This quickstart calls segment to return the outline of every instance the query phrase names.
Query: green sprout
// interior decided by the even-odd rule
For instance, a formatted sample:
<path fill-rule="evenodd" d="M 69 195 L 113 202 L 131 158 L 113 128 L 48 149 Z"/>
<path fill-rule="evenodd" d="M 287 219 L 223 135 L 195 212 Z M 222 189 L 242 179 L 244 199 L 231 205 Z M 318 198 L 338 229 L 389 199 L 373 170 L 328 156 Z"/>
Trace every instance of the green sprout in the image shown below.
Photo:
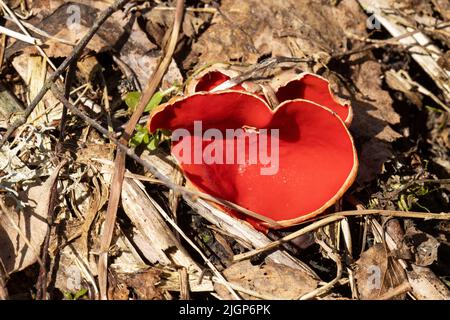
<path fill-rule="evenodd" d="M 162 137 L 163 133 L 161 130 L 157 130 L 153 135 L 149 132 L 147 127 L 142 125 L 138 124 L 135 130 L 136 132 L 130 141 L 130 147 L 136 148 L 141 145 L 144 145 L 148 150 L 153 151 L 158 147 Z M 158 105 L 160 105 L 164 98 L 179 88 L 177 86 L 173 86 L 165 91 L 159 91 L 154 94 L 145 108 L 143 112 L 150 112 L 154 110 Z M 127 104 L 129 113 L 133 113 L 134 112 L 141 97 L 141 92 L 129 92 L 125 98 L 125 103 Z"/>
<path fill-rule="evenodd" d="M 88 289 L 83 288 L 78 291 L 73 293 L 69 292 L 64 292 L 64 296 L 66 300 L 79 300 L 85 296 L 88 292 Z"/>

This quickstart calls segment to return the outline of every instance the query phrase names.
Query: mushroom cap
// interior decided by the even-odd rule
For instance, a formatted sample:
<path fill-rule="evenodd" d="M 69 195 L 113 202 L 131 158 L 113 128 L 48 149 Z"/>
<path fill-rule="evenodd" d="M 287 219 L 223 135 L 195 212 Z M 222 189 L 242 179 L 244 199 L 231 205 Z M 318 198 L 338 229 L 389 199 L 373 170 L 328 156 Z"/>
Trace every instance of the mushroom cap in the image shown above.
<path fill-rule="evenodd" d="M 217 197 L 231 201 L 241 206 L 278 222 L 281 227 L 289 227 L 316 216 L 335 203 L 351 185 L 356 177 L 358 164 L 357 155 L 352 138 L 342 119 L 333 111 L 314 102 L 301 99 L 287 100 L 281 103 L 275 110 L 271 110 L 265 101 L 256 95 L 244 91 L 229 90 L 216 92 L 199 92 L 183 98 L 175 98 L 154 110 L 148 123 L 149 129 L 152 133 L 157 129 L 186 129 L 192 134 L 172 144 L 172 150 L 181 144 L 191 146 L 191 154 L 197 144 L 201 146 L 203 151 L 214 144 L 222 147 L 225 153 L 229 144 L 234 147 L 230 149 L 237 155 L 238 141 L 245 144 L 245 162 L 226 164 L 226 155 L 223 155 L 223 163 L 187 163 L 180 154 L 174 154 L 187 179 L 193 186 L 201 191 Z M 263 129 L 269 130 L 279 130 L 279 144 L 278 171 L 271 175 L 261 175 L 261 169 L 270 167 L 269 161 L 263 162 L 259 157 L 257 163 L 252 162 L 250 156 L 250 137 L 254 138 L 257 143 L 261 142 Z M 195 121 L 201 121 L 203 133 L 209 129 L 217 129 L 222 135 L 213 140 L 206 140 L 198 135 L 194 135 Z M 247 131 L 248 137 L 226 137 L 226 129 L 241 129 L 250 127 L 256 129 Z M 268 227 L 265 223 L 226 209 L 230 213 L 248 221 L 258 228 Z M 273 137 L 269 135 L 267 144 L 269 148 L 267 156 L 272 155 L 271 145 Z"/>

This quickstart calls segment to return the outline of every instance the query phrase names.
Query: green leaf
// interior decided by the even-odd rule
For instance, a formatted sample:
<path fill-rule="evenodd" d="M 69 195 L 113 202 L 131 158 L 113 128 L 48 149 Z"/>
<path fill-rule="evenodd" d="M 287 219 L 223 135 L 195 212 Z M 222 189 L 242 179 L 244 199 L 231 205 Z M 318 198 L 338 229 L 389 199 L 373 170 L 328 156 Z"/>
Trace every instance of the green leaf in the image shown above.
<path fill-rule="evenodd" d="M 73 300 L 77 300 L 81 298 L 85 295 L 86 295 L 88 291 L 86 288 L 82 288 L 84 289 L 80 289 L 78 292 L 77 291 L 73 297 Z"/>
<path fill-rule="evenodd" d="M 135 109 L 139 101 L 141 94 L 141 93 L 136 91 L 134 92 L 128 92 L 125 98 L 125 102 L 128 107 L 130 112 L 134 112 Z"/>
<path fill-rule="evenodd" d="M 164 97 L 165 93 L 163 92 L 156 92 L 153 96 L 150 101 L 147 105 L 144 111 L 146 112 L 150 112 L 161 103 L 161 102 Z"/>
<path fill-rule="evenodd" d="M 127 105 L 130 112 L 134 112 L 139 102 L 141 96 L 141 92 L 133 91 L 135 92 L 130 92 L 126 94 L 125 101 L 126 105 Z M 169 93 L 168 91 L 162 92 L 159 91 L 154 94 L 144 110 L 144 112 L 149 112 L 153 110 L 154 108 L 160 104 L 165 95 Z"/>
<path fill-rule="evenodd" d="M 151 151 L 152 151 L 156 150 L 159 144 L 159 139 L 158 135 L 153 135 L 150 140 L 148 144 L 147 143 L 147 148 Z"/>
<path fill-rule="evenodd" d="M 65 292 L 63 293 L 66 300 L 74 300 L 74 298 L 71 292 Z"/>

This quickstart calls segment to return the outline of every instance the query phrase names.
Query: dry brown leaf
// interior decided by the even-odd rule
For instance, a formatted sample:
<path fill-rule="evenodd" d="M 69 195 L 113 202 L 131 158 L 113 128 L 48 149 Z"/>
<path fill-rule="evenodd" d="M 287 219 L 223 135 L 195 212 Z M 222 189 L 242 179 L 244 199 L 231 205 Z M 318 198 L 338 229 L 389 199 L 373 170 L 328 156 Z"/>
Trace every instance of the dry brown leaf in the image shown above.
<path fill-rule="evenodd" d="M 134 14 L 126 16 L 120 11 L 113 14 L 111 18 L 107 20 L 88 44 L 86 48 L 94 52 L 111 51 L 116 52 L 121 60 L 127 64 L 136 75 L 141 87 L 144 87 L 153 71 L 157 67 L 160 55 L 158 47 L 150 41 L 145 33 L 141 29 Z M 77 1 L 80 3 L 64 3 L 40 21 L 32 21 L 38 28 L 57 38 L 53 39 L 42 38 L 44 50 L 49 57 L 68 57 L 71 53 L 74 47 L 56 40 L 63 39 L 75 44 L 92 26 L 99 12 L 95 5 L 93 7 L 91 1 Z M 175 82 L 182 83 L 182 76 L 173 60 L 163 81 L 163 87 L 171 86 Z M 35 48 L 21 42 L 17 42 L 6 51 L 7 58 L 20 51 L 30 54 L 36 54 Z M 80 22 L 72 25 L 73 6 L 77 7 L 79 11 Z"/>
<path fill-rule="evenodd" d="M 110 300 L 128 300 L 130 294 L 132 293 L 137 296 L 137 299 L 144 300 L 163 300 L 164 298 L 162 291 L 157 286 L 160 281 L 161 271 L 151 268 L 144 271 L 133 273 L 121 274 L 117 274 L 109 289 L 108 295 Z"/>
<path fill-rule="evenodd" d="M 5 198 L 1 200 L 6 202 L 8 212 L 3 212 L 0 216 L 0 256 L 8 273 L 12 273 L 22 270 L 37 261 L 36 251 L 39 253 L 42 244 L 46 236 L 48 229 L 47 219 L 49 212 L 51 193 L 54 192 L 55 186 L 60 170 L 59 166 L 44 183 L 37 182 L 26 191 L 19 192 L 19 200 L 26 205 L 24 209 L 16 212 L 14 200 Z M 31 249 L 10 221 L 5 215 L 8 215 L 27 238 L 35 250 Z"/>
<path fill-rule="evenodd" d="M 382 244 L 376 244 L 361 254 L 360 258 L 356 263 L 356 269 L 354 274 L 356 281 L 360 299 L 365 300 L 369 300 L 376 299 L 393 289 L 402 284 L 406 281 L 406 275 L 403 269 L 395 259 L 389 256 Z M 405 295 L 401 295 L 395 298 L 398 299 L 404 299 Z"/>
<path fill-rule="evenodd" d="M 317 288 L 318 282 L 300 270 L 291 268 L 283 265 L 270 262 L 262 265 L 252 265 L 248 259 L 234 264 L 226 269 L 223 273 L 227 281 L 245 288 L 259 293 L 266 296 L 276 297 L 280 299 L 295 299 Z M 220 296 L 226 299 L 231 298 L 224 286 L 220 284 L 215 284 L 215 290 Z M 252 300 L 256 299 L 255 297 L 241 292 L 242 298 Z"/>

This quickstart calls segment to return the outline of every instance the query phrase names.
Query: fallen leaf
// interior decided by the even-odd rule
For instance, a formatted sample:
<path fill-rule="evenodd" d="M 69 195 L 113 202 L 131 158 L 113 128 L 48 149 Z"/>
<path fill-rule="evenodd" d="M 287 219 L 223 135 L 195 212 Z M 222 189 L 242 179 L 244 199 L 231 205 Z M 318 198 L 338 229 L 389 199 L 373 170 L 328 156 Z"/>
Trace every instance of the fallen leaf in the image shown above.
<path fill-rule="evenodd" d="M 406 281 L 406 275 L 403 269 L 400 265 L 398 261 L 391 257 L 382 244 L 376 244 L 361 254 L 360 258 L 356 263 L 355 277 L 360 299 L 365 300 L 370 300 L 375 299 L 396 287 L 400 285 Z M 403 300 L 405 296 L 403 293 L 402 295 L 395 297 L 395 299 Z"/>
<path fill-rule="evenodd" d="M 223 273 L 224 277 L 230 282 L 259 293 L 266 296 L 275 297 L 279 299 L 296 299 L 305 294 L 317 288 L 318 282 L 313 279 L 301 270 L 295 269 L 279 264 L 269 262 L 262 265 L 252 265 L 248 259 L 234 264 L 227 268 Z M 224 299 L 230 299 L 231 297 L 227 289 L 222 284 L 215 284 L 215 291 Z M 243 293 L 241 293 L 242 298 L 255 301 L 256 297 Z"/>

